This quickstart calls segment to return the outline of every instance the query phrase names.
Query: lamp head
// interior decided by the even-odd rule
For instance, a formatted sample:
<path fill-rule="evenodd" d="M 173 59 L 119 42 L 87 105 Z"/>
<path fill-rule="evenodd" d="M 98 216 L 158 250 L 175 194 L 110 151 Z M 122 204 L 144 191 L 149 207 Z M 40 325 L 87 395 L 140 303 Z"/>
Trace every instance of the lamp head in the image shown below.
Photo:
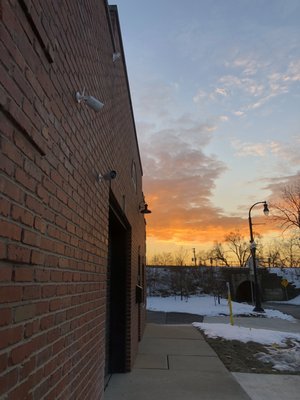
<path fill-rule="evenodd" d="M 269 210 L 267 202 L 264 202 L 264 206 L 263 211 L 266 216 L 270 215 L 269 214 Z"/>
<path fill-rule="evenodd" d="M 152 213 L 151 210 L 148 209 L 148 204 L 146 203 L 145 202 L 143 207 L 140 207 L 140 213 L 144 214 L 148 214 Z"/>

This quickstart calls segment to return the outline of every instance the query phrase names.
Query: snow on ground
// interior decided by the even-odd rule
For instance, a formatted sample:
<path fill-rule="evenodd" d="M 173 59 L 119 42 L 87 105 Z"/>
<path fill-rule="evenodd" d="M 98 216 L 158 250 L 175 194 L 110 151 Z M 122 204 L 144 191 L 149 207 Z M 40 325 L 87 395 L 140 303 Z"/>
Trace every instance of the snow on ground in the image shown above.
<path fill-rule="evenodd" d="M 200 296 L 192 296 L 187 299 L 181 301 L 179 297 L 147 297 L 147 309 L 153 311 L 176 312 L 180 312 L 208 316 L 229 315 L 229 308 L 227 299 L 221 299 L 219 305 L 212 295 L 202 295 Z M 252 316 L 259 315 L 259 313 L 253 312 L 253 306 L 243 303 L 232 302 L 233 315 L 245 315 Z M 266 309 L 263 315 L 269 318 L 279 318 L 294 321 L 293 317 L 276 310 Z"/>
<path fill-rule="evenodd" d="M 299 305 L 300 305 L 300 295 L 298 296 L 293 299 L 286 301 L 272 301 L 272 303 L 284 304 Z"/>
<path fill-rule="evenodd" d="M 196 323 L 196 322 L 192 324 L 198 328 L 204 331 L 207 336 L 213 338 L 221 337 L 227 340 L 238 340 L 245 343 L 252 341 L 266 345 L 271 345 L 275 344 L 283 346 L 288 338 L 294 339 L 300 341 L 300 334 L 296 333 L 275 331 L 264 329 L 250 328 L 221 323 Z"/>
<path fill-rule="evenodd" d="M 293 346 L 291 347 L 280 348 L 272 347 L 267 348 L 269 355 L 263 352 L 256 354 L 257 359 L 263 362 L 269 363 L 273 363 L 273 369 L 280 371 L 300 371 L 300 342 L 298 342 L 293 340 L 289 343 Z"/>
<path fill-rule="evenodd" d="M 284 332 L 237 326 L 233 326 L 228 323 L 192 323 L 195 327 L 203 331 L 208 336 L 213 338 L 220 337 L 226 340 L 238 340 L 246 343 L 251 341 L 259 343 L 265 346 L 266 353 L 262 352 L 255 355 L 259 360 L 273 364 L 273 369 L 280 371 L 300 371 L 300 333 Z M 200 296 L 194 296 L 182 301 L 178 298 L 170 297 L 165 298 L 159 297 L 147 297 L 147 309 L 152 311 L 181 312 L 208 316 L 229 315 L 229 307 L 226 299 L 221 299 L 221 304 L 215 301 L 214 296 L 204 295 Z M 253 311 L 253 306 L 246 304 L 232 302 L 233 315 L 246 315 L 250 316 L 259 315 Z M 295 321 L 294 318 L 278 311 L 266 309 L 263 315 L 269 318 L 281 318 L 286 320 Z"/>
<path fill-rule="evenodd" d="M 271 273 L 275 273 L 276 274 L 284 279 L 287 279 L 289 283 L 292 283 L 296 288 L 300 288 L 300 269 L 299 267 L 297 268 L 272 268 L 268 269 Z"/>
<path fill-rule="evenodd" d="M 251 341 L 265 345 L 267 353 L 263 352 L 258 353 L 255 355 L 259 361 L 273 364 L 273 369 L 280 371 L 300 371 L 300 334 L 287 332 L 274 331 L 262 329 L 250 328 L 235 326 L 231 326 L 230 324 L 214 323 L 192 323 L 195 327 L 203 331 L 208 337 L 213 338 L 219 337 L 228 340 L 237 340 L 246 343 Z M 287 346 L 287 341 L 289 342 Z"/>

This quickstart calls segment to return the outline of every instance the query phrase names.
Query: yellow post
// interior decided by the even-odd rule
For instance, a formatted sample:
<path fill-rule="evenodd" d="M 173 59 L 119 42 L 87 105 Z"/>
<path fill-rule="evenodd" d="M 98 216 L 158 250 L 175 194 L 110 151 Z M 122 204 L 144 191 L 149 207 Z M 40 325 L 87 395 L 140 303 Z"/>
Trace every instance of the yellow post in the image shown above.
<path fill-rule="evenodd" d="M 231 295 L 230 291 L 230 287 L 229 282 L 227 282 L 228 294 L 228 302 L 230 314 L 230 323 L 233 327 L 234 323 L 233 317 L 232 306 Z"/>

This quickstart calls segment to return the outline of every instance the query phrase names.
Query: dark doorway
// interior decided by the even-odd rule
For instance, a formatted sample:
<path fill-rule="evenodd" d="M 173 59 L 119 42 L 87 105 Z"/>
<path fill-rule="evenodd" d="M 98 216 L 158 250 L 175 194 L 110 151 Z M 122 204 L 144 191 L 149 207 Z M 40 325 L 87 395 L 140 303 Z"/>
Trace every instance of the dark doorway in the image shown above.
<path fill-rule="evenodd" d="M 129 259 L 130 239 L 130 227 L 120 209 L 113 199 L 111 198 L 109 214 L 109 232 L 108 255 L 107 286 L 107 300 L 106 323 L 106 353 L 105 370 L 106 380 L 107 382 L 111 373 L 120 372 L 125 372 L 126 366 L 126 326 L 127 296 L 126 289 L 130 264 Z"/>
<path fill-rule="evenodd" d="M 236 292 L 236 296 L 235 300 L 238 302 L 252 302 L 253 284 L 253 282 L 249 281 L 243 281 L 238 287 Z M 252 289 L 251 287 L 252 285 Z"/>

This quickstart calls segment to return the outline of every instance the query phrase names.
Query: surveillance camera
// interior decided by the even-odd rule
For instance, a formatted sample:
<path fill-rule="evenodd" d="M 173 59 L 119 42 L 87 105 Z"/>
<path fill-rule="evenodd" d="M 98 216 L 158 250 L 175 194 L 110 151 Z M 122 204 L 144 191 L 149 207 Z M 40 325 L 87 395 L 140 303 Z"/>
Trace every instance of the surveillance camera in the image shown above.
<path fill-rule="evenodd" d="M 93 96 L 88 96 L 84 95 L 84 90 L 82 95 L 78 92 L 77 91 L 75 97 L 77 102 L 80 103 L 83 101 L 85 103 L 91 108 L 95 111 L 97 112 L 105 105 Z"/>
<path fill-rule="evenodd" d="M 105 105 L 94 97 L 92 96 L 86 96 L 86 100 L 85 101 L 87 105 L 95 111 L 97 112 Z"/>
<path fill-rule="evenodd" d="M 114 170 L 113 170 L 103 175 L 99 174 L 98 173 L 98 178 L 97 176 L 98 181 L 106 180 L 110 181 L 116 178 L 117 174 L 118 173 Z"/>
<path fill-rule="evenodd" d="M 117 175 L 117 172 L 114 170 L 113 170 L 109 172 L 109 175 L 110 179 L 115 179 Z"/>

